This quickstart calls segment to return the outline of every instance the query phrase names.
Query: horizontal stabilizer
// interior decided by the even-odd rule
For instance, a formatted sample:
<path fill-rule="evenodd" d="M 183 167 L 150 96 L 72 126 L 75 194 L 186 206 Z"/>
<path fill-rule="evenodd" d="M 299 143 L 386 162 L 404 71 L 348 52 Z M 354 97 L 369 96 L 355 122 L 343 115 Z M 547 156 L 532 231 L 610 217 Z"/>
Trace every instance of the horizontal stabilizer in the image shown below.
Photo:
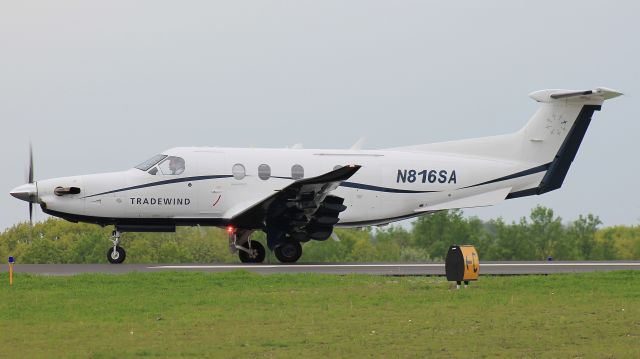
<path fill-rule="evenodd" d="M 580 91 L 572 90 L 560 90 L 556 89 L 550 90 L 543 90 L 534 92 L 529 95 L 531 98 L 539 102 L 552 102 L 560 100 L 569 100 L 576 99 L 582 101 L 588 101 L 592 100 L 597 101 L 601 101 L 610 99 L 623 95 L 619 91 L 603 87 L 599 87 L 592 90 L 584 90 Z"/>

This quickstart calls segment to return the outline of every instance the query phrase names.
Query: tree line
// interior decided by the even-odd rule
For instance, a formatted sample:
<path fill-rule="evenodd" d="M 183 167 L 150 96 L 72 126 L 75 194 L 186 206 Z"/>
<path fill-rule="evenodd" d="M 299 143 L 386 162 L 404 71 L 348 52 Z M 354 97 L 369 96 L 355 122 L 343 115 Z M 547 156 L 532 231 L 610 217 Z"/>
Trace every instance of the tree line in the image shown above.
<path fill-rule="evenodd" d="M 528 217 L 509 223 L 500 218 L 484 221 L 476 217 L 466 217 L 461 210 L 442 211 L 418 218 L 407 228 L 397 225 L 382 227 L 355 229 L 337 229 L 334 237 L 323 242 L 311 241 L 304 244 L 303 262 L 358 262 L 385 261 L 414 262 L 443 260 L 450 244 L 471 244 L 476 247 L 482 260 L 544 260 L 550 257 L 554 260 L 619 260 L 640 259 L 640 226 L 616 226 L 603 228 L 600 219 L 593 214 L 581 215 L 575 220 L 564 222 L 549 208 L 538 206 L 533 209 Z M 106 251 L 111 245 L 109 238 L 113 228 L 86 224 L 77 224 L 51 218 L 32 227 L 25 223 L 18 224 L 0 233 L 0 258 L 15 257 L 18 263 L 106 263 Z M 227 233 L 222 229 L 203 227 L 179 227 L 176 233 L 125 233 L 121 242 L 127 251 L 127 263 L 220 263 L 239 262 L 237 255 L 229 252 Z M 264 242 L 264 234 L 256 232 L 252 238 Z M 269 252 L 265 262 L 278 262 Z"/>

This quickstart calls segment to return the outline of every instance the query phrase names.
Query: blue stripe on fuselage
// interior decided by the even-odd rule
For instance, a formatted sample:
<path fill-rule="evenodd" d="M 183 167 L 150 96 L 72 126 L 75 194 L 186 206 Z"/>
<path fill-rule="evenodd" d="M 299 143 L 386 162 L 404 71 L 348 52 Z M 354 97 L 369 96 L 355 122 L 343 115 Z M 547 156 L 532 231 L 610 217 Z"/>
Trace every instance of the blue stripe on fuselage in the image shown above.
<path fill-rule="evenodd" d="M 189 182 L 212 179 L 229 178 L 234 176 L 230 175 L 209 175 L 207 176 L 197 176 L 178 178 L 148 183 L 140 185 L 132 186 L 114 190 L 104 192 L 86 196 L 81 198 L 89 198 L 91 197 L 109 194 L 131 190 L 152 187 L 176 183 Z"/>

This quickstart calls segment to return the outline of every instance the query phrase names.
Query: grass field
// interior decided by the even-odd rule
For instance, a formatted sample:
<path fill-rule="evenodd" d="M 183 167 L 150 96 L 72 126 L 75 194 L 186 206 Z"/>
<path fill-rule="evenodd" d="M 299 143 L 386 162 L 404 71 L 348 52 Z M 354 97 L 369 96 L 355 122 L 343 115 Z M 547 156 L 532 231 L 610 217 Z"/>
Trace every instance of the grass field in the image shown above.
<path fill-rule="evenodd" d="M 243 272 L 210 274 L 202 273 L 135 273 L 123 275 L 82 275 L 70 277 L 44 277 L 17 274 L 14 286 L 9 288 L 5 265 L 0 276 L 0 358 L 65 357 L 96 358 L 146 357 L 295 358 L 373 357 L 394 358 L 457 357 L 557 357 L 640 358 L 640 272 L 615 272 L 542 276 L 482 277 L 468 289 L 456 291 L 442 277 L 418 277 L 339 276 L 307 274 L 262 276 Z"/>

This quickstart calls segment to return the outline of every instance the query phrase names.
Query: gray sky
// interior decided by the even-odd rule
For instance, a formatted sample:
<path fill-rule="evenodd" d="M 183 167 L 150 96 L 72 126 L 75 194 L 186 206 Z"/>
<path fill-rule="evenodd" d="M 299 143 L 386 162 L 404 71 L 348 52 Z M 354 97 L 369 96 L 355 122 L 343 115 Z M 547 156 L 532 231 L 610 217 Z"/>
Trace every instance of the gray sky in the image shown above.
<path fill-rule="evenodd" d="M 361 136 L 368 138 L 364 148 L 381 148 L 511 132 L 521 128 L 537 107 L 527 93 L 546 88 L 588 89 L 601 85 L 624 91 L 626 96 L 608 102 L 596 115 L 562 189 L 545 195 L 507 201 L 499 206 L 465 211 L 483 218 L 502 216 L 509 221 L 527 215 L 537 203 L 550 207 L 567 220 L 589 212 L 599 215 L 606 225 L 640 224 L 638 147 L 640 78 L 639 3 L 632 1 L 357 1 L 23 1 L 0 1 L 0 116 L 4 175 L 0 179 L 0 230 L 28 217 L 26 204 L 7 195 L 10 189 L 24 182 L 29 138 L 34 142 L 36 179 L 126 169 L 167 148 L 188 145 L 282 147 L 301 142 L 308 148 L 347 148 Z M 36 220 L 45 218 L 38 210 Z"/>

